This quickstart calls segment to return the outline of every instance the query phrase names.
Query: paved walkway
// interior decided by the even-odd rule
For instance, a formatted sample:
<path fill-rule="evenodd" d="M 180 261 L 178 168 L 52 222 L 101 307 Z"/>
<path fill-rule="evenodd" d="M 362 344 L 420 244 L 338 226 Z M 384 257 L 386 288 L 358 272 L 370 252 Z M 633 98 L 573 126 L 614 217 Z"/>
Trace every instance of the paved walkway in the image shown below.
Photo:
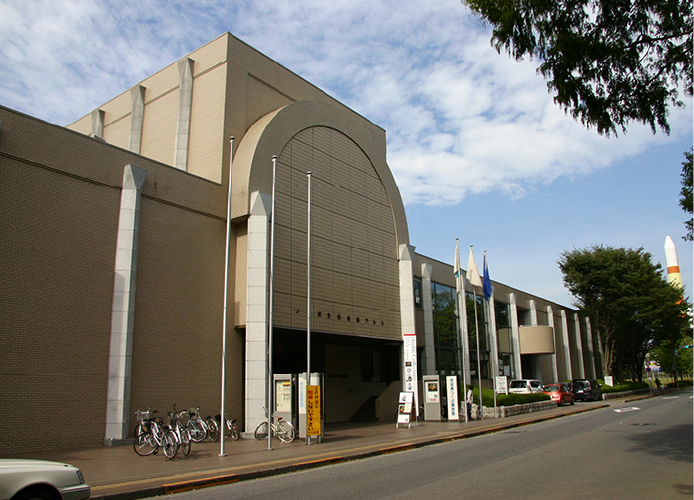
<path fill-rule="evenodd" d="M 193 443 L 190 455 L 186 458 L 179 456 L 173 460 L 167 460 L 162 453 L 145 457 L 137 456 L 131 446 L 122 446 L 26 453 L 15 457 L 43 459 L 69 463 L 80 468 L 92 490 L 92 497 L 107 500 L 124 500 L 144 498 L 216 484 L 222 484 L 394 452 L 488 433 L 601 408 L 609 407 L 609 403 L 604 401 L 595 403 L 578 403 L 572 406 L 504 418 L 465 422 L 422 422 L 410 428 L 401 425 L 397 429 L 395 423 L 359 424 L 327 424 L 323 443 L 308 444 L 299 439 L 285 445 L 275 438 L 272 451 L 267 449 L 267 440 L 260 441 L 250 438 L 225 442 L 225 456 L 220 456 L 220 443 Z"/>

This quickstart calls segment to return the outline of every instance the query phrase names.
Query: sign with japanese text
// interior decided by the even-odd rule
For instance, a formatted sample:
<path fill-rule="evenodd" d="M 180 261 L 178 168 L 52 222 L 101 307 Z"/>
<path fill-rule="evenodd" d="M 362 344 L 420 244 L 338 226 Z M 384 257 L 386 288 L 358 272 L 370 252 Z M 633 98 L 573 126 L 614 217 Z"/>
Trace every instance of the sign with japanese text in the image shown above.
<path fill-rule="evenodd" d="M 308 385 L 307 387 L 306 408 L 307 436 L 312 436 L 321 435 L 321 394 L 319 385 Z"/>
<path fill-rule="evenodd" d="M 446 376 L 447 397 L 448 417 L 448 421 L 456 421 L 460 419 L 459 412 L 459 408 L 458 385 L 456 376 Z"/>

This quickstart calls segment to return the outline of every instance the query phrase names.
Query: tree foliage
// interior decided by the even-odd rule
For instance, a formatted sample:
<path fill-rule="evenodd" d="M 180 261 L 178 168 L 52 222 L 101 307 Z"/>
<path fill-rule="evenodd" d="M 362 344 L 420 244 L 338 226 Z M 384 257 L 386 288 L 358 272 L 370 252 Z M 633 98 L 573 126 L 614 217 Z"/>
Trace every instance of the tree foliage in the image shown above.
<path fill-rule="evenodd" d="M 683 239 L 687 241 L 691 241 L 694 240 L 694 232 L 692 216 L 693 210 L 693 172 L 692 168 L 693 156 L 694 147 L 688 152 L 684 152 L 685 160 L 682 164 L 683 166 L 681 176 L 682 187 L 680 193 L 681 196 L 679 204 L 684 211 L 690 215 L 689 219 L 685 221 L 686 233 Z"/>
<path fill-rule="evenodd" d="M 649 253 L 639 250 L 599 246 L 563 252 L 559 261 L 565 285 L 574 296 L 576 306 L 589 316 L 593 328 L 597 330 L 603 357 L 603 373 L 617 376 L 618 380 L 622 380 L 625 371 L 637 380 L 641 380 L 641 372 L 646 354 L 656 346 L 678 341 L 688 329 L 688 302 L 682 297 L 683 290 L 668 283 L 662 272 L 661 264 L 653 264 Z"/>
<path fill-rule="evenodd" d="M 657 126 L 667 133 L 671 130 L 667 119 L 669 106 L 684 107 L 679 98 L 679 86 L 683 85 L 685 95 L 692 96 L 692 0 L 462 0 L 465 5 L 493 26 L 492 44 L 499 53 L 504 50 L 517 60 L 529 57 L 539 60 L 538 72 L 548 80 L 547 85 L 557 104 L 586 126 L 595 126 L 599 134 L 609 135 L 619 128 L 625 133 L 627 123 L 634 121 L 649 124 L 654 134 Z"/>

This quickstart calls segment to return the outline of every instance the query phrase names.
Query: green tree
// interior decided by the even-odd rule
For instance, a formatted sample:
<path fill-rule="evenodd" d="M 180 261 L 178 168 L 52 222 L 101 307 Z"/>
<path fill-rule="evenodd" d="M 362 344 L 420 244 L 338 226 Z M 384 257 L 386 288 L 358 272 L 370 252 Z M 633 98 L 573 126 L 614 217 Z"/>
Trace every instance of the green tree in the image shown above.
<path fill-rule="evenodd" d="M 626 133 L 626 126 L 631 120 L 648 124 L 655 134 L 657 125 L 668 134 L 670 129 L 667 119 L 669 106 L 684 107 L 679 98 L 679 85 L 683 84 L 685 95 L 692 96 L 692 0 L 461 0 L 473 11 L 493 26 L 492 44 L 499 53 L 503 50 L 516 59 L 535 58 L 539 61 L 538 73 L 548 80 L 547 85 L 556 103 L 587 127 L 595 126 L 599 134 L 617 133 L 617 127 Z"/>
<path fill-rule="evenodd" d="M 681 375 L 686 374 L 692 375 L 694 356 L 694 348 L 681 348 L 679 347 L 694 344 L 690 330 L 689 335 L 685 335 L 676 342 L 666 343 L 659 346 L 650 353 L 650 358 L 656 361 L 663 372 L 672 372 L 676 362 L 677 373 Z"/>
<path fill-rule="evenodd" d="M 687 232 L 683 239 L 687 241 L 691 241 L 694 240 L 694 232 L 692 216 L 693 210 L 693 171 L 692 167 L 693 159 L 693 155 L 694 147 L 688 152 L 684 152 L 685 160 L 682 164 L 683 166 L 681 176 L 682 187 L 680 193 L 681 196 L 679 204 L 684 211 L 690 215 L 690 217 L 685 223 Z"/>
<path fill-rule="evenodd" d="M 655 346 L 680 338 L 688 324 L 688 303 L 682 297 L 683 290 L 668 283 L 662 272 L 661 264 L 652 264 L 651 255 L 641 248 L 637 250 L 599 246 L 563 252 L 559 262 L 565 284 L 575 298 L 575 305 L 588 315 L 592 325 L 597 331 L 603 354 L 603 373 L 615 375 L 621 380 L 624 368 L 640 380 L 640 369 L 648 352 Z"/>

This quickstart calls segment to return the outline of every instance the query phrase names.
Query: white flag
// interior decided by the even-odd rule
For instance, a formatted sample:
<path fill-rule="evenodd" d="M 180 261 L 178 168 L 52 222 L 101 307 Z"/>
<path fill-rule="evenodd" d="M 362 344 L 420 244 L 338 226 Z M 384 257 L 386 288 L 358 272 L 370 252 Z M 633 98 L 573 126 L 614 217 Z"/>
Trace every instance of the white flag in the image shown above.
<path fill-rule="evenodd" d="M 477 267 L 475 263 L 473 254 L 472 245 L 470 245 L 469 257 L 466 277 L 469 282 L 474 286 L 482 288 L 483 284 L 478 271 Z"/>
<path fill-rule="evenodd" d="M 454 268 L 454 276 L 457 280 L 461 275 L 461 270 L 459 252 L 459 241 L 457 237 L 456 239 L 455 259 Z"/>

